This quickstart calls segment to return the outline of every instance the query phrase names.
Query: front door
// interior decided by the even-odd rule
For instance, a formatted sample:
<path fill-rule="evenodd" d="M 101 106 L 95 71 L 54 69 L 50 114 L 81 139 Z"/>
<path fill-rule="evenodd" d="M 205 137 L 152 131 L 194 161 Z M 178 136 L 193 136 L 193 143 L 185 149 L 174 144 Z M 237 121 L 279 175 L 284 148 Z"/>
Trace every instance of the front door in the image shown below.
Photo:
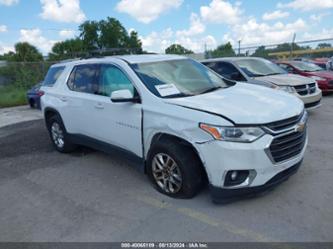
<path fill-rule="evenodd" d="M 142 148 L 141 126 L 142 124 L 142 105 L 139 103 L 113 103 L 110 97 L 113 92 L 119 90 L 126 89 L 130 90 L 133 94 L 137 94 L 135 89 L 128 76 L 120 69 L 116 66 L 109 64 L 99 66 L 98 91 L 91 99 L 93 102 L 94 111 L 90 117 L 92 125 L 89 133 L 94 133 L 96 138 L 107 143 L 111 144 L 131 152 L 142 158 L 143 153 Z"/>

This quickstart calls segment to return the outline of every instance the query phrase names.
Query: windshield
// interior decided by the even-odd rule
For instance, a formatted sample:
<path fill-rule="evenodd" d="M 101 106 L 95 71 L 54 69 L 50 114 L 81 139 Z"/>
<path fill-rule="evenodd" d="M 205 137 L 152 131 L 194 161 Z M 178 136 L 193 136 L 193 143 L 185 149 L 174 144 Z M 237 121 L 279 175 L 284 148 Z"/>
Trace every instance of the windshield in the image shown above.
<path fill-rule="evenodd" d="M 304 72 L 311 72 L 322 71 L 323 69 L 317 65 L 309 62 L 304 62 L 294 61 L 289 63 L 297 69 Z"/>
<path fill-rule="evenodd" d="M 261 59 L 252 59 L 248 58 L 250 59 L 246 59 L 236 60 L 235 63 L 250 77 L 256 77 L 281 74 L 286 74 L 287 72 L 275 64 L 267 60 Z"/>
<path fill-rule="evenodd" d="M 221 77 L 203 65 L 190 59 L 182 59 L 180 60 L 174 60 L 157 62 L 134 64 L 132 67 L 148 89 L 154 94 L 159 97 L 166 98 L 170 98 L 192 96 L 210 92 L 222 88 L 228 87 L 227 83 L 225 83 Z"/>

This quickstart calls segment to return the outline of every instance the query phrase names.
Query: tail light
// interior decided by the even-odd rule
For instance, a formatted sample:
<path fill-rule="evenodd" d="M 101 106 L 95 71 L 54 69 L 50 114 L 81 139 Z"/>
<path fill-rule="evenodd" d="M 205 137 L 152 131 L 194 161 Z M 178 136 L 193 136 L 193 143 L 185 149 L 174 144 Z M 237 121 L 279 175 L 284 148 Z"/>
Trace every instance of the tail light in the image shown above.
<path fill-rule="evenodd" d="M 40 97 L 44 95 L 45 94 L 44 91 L 37 91 L 37 95 Z"/>

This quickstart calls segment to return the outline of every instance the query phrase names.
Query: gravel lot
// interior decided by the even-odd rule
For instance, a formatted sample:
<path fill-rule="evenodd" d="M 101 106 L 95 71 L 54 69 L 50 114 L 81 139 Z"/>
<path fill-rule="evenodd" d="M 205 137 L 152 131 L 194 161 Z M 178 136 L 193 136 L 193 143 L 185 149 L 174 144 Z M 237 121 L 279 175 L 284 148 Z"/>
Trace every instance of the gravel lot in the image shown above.
<path fill-rule="evenodd" d="M 303 165 L 298 173 L 274 190 L 262 196 L 225 205 L 214 205 L 210 200 L 209 192 L 206 188 L 193 200 L 174 200 L 157 193 L 150 185 L 145 175 L 138 172 L 124 161 L 113 158 L 108 155 L 87 149 L 81 149 L 72 154 L 65 155 L 55 152 L 52 147 L 42 120 L 30 121 L 0 128 L 0 241 L 30 242 L 61 241 L 172 241 L 203 241 L 207 242 L 224 241 L 333 241 L 333 128 L 333 96 L 324 97 L 322 108 L 310 113 L 309 131 L 310 141 Z"/>

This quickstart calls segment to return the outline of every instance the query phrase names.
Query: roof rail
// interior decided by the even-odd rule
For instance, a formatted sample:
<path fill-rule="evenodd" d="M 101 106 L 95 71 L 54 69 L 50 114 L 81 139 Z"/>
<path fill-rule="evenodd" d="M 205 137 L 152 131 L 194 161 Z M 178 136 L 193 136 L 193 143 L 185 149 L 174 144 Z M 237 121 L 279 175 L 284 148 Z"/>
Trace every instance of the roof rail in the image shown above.
<path fill-rule="evenodd" d="M 82 58 L 73 58 L 71 59 L 67 59 L 59 61 L 58 63 L 65 63 L 69 62 L 76 61 L 80 60 Z"/>
<path fill-rule="evenodd" d="M 110 56 L 115 56 L 133 54 L 137 54 L 137 52 L 142 51 L 138 48 L 100 48 L 102 49 L 98 49 L 89 51 L 83 56 L 79 59 L 99 58 L 109 57 Z"/>

